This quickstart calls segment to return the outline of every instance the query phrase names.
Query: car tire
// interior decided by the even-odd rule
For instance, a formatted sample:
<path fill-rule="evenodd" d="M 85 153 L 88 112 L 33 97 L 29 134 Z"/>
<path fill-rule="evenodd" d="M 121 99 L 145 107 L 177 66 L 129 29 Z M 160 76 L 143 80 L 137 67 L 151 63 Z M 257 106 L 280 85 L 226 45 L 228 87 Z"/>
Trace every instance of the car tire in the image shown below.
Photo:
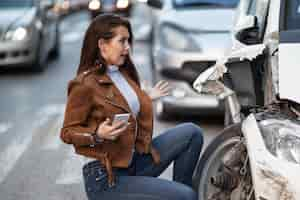
<path fill-rule="evenodd" d="M 43 46 L 42 42 L 43 44 L 41 37 L 40 38 L 38 41 L 36 53 L 33 63 L 32 67 L 33 71 L 38 72 L 40 72 L 44 71 L 47 57 L 43 51 Z"/>
<path fill-rule="evenodd" d="M 54 46 L 50 52 L 49 51 L 49 56 L 51 59 L 55 59 L 59 57 L 60 56 L 61 42 L 59 27 L 59 25 L 57 25 L 56 29 L 55 42 Z"/>
<path fill-rule="evenodd" d="M 242 133 L 241 132 L 241 125 L 242 124 L 238 123 L 224 129 L 206 148 L 198 162 L 193 176 L 193 188 L 197 191 L 198 195 L 198 199 L 208 199 L 211 194 L 209 193 L 213 191 L 213 187 L 209 181 L 212 175 L 215 175 L 220 167 L 222 158 L 236 143 L 240 142 Z"/>

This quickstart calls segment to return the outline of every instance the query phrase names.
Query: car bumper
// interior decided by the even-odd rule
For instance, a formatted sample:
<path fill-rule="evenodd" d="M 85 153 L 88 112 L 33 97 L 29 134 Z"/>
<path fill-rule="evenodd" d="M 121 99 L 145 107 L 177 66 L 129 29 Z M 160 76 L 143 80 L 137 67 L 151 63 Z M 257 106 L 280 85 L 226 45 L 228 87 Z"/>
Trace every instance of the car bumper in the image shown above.
<path fill-rule="evenodd" d="M 154 59 L 155 65 L 157 70 L 161 70 L 165 68 L 174 68 L 178 69 L 182 68 L 187 65 L 193 63 L 199 63 L 199 65 L 206 63 L 210 64 L 210 65 L 214 64 L 216 60 L 223 56 L 223 52 L 219 51 L 214 51 L 203 53 L 205 52 L 187 52 L 177 51 L 170 49 L 165 48 L 161 48 L 159 49 L 154 51 Z M 207 69 L 210 66 L 206 66 Z"/>
<path fill-rule="evenodd" d="M 0 67 L 18 66 L 22 66 L 29 65 L 33 63 L 35 58 L 36 52 L 37 41 L 34 39 L 29 39 L 25 41 L 20 41 L 16 42 L 12 41 L 6 42 L 0 41 Z"/>
<path fill-rule="evenodd" d="M 161 112 L 163 108 L 168 113 L 180 114 L 187 115 L 207 116 L 222 115 L 224 111 L 223 102 L 219 101 L 217 97 L 213 95 L 199 94 L 192 90 L 188 84 L 184 82 L 179 82 L 169 81 L 169 84 L 172 89 L 170 95 L 166 97 L 162 98 L 158 101 L 156 106 L 157 112 Z"/>
<path fill-rule="evenodd" d="M 175 90 L 182 90 L 177 93 L 185 93 L 184 97 L 176 97 L 176 93 L 170 96 L 162 99 L 158 104 L 157 109 L 166 109 L 166 112 L 193 115 L 222 115 L 224 112 L 224 108 L 223 104 L 218 100 L 216 96 L 210 95 L 205 95 L 196 93 L 192 88 L 193 81 L 195 80 L 200 73 L 204 71 L 215 63 L 218 58 L 216 55 L 221 55 L 221 53 L 218 54 L 193 52 L 180 52 L 172 50 L 164 49 L 160 49 L 154 53 L 154 57 L 155 67 L 159 74 L 169 81 L 171 87 Z"/>

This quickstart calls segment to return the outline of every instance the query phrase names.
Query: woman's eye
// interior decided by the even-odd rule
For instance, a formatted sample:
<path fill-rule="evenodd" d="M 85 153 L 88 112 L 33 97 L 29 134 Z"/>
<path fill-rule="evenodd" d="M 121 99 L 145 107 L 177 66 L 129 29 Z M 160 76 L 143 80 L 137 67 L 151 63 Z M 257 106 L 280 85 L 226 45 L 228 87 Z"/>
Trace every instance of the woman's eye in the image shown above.
<path fill-rule="evenodd" d="M 119 41 L 122 43 L 120 44 L 124 45 L 129 41 L 127 39 L 123 39 Z"/>

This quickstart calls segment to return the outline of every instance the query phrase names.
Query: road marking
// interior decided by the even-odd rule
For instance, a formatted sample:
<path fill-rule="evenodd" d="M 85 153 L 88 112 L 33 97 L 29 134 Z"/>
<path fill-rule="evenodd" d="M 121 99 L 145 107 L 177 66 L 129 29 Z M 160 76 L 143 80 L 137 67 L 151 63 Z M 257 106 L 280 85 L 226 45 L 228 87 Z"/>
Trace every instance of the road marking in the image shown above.
<path fill-rule="evenodd" d="M 39 112 L 38 113 L 39 116 L 49 116 L 53 115 L 57 116 L 57 118 L 49 129 L 48 132 L 47 136 L 44 141 L 43 144 L 42 146 L 41 144 L 42 150 L 55 150 L 59 148 L 59 146 L 63 143 L 60 141 L 59 132 L 60 134 L 60 129 L 62 126 L 63 119 L 64 115 L 65 104 L 50 104 L 41 108 Z"/>
<path fill-rule="evenodd" d="M 69 150 L 70 149 L 67 154 L 67 158 L 64 161 L 62 165 L 62 167 L 58 177 L 56 180 L 56 184 L 76 184 L 81 183 L 83 178 L 82 175 L 82 168 L 84 164 L 85 163 L 93 159 L 91 159 L 75 154 L 74 150 L 68 146 Z"/>
<path fill-rule="evenodd" d="M 44 150 L 55 150 L 59 149 L 60 145 L 63 144 L 61 140 L 60 139 L 60 130 L 62 126 L 63 120 L 64 115 L 62 114 L 57 117 L 57 118 L 49 129 L 48 133 L 46 137 L 43 142 L 43 145 L 41 145 L 41 149 Z"/>
<path fill-rule="evenodd" d="M 1 184 L 6 177 L 13 168 L 19 159 L 26 150 L 32 142 L 33 137 L 36 133 L 39 134 L 36 130 L 42 127 L 48 123 L 54 115 L 61 113 L 62 105 L 60 104 L 53 104 L 51 105 L 47 105 L 41 109 L 38 113 L 31 115 L 33 117 L 27 117 L 20 121 L 20 123 L 15 123 L 14 130 L 12 130 L 13 136 L 11 141 L 7 143 L 7 145 L 1 153 L 0 151 L 0 182 Z"/>
<path fill-rule="evenodd" d="M 23 125 L 18 129 L 16 131 L 17 134 L 13 137 L 11 138 L 13 139 L 1 153 L 0 156 L 0 183 L 2 183 L 5 178 L 6 178 L 7 174 L 11 171 L 18 160 L 30 145 L 32 141 L 34 133 L 34 129 L 35 130 L 40 127 L 40 123 L 38 122 L 34 122 L 32 126 L 28 129 L 28 125 L 26 126 L 25 124 Z"/>
<path fill-rule="evenodd" d="M 2 122 L 4 123 L 0 123 L 0 134 L 2 134 L 6 132 L 11 128 L 13 127 L 13 124 L 10 122 Z"/>

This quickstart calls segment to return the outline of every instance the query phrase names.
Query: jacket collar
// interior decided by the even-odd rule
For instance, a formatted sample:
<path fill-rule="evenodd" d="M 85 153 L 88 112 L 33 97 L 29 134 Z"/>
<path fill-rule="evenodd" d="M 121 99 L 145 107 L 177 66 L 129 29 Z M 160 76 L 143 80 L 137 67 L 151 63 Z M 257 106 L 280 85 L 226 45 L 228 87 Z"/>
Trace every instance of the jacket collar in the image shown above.
<path fill-rule="evenodd" d="M 102 74 L 104 75 L 100 75 L 100 76 L 96 78 L 97 83 L 101 85 L 101 86 L 104 85 L 109 85 L 113 84 L 112 80 L 110 78 L 107 74 Z"/>
<path fill-rule="evenodd" d="M 103 91 L 104 90 L 106 91 L 102 93 L 104 94 L 100 96 L 103 96 L 106 102 L 111 104 L 124 110 L 127 112 L 131 113 L 129 106 L 127 102 L 123 96 L 114 85 L 113 82 L 107 74 L 98 74 L 95 78 L 96 81 Z M 121 97 L 121 102 L 116 101 L 115 98 L 116 95 L 120 95 Z"/>
<path fill-rule="evenodd" d="M 98 84 L 101 86 L 113 84 L 113 82 L 109 76 L 105 73 L 103 74 L 97 73 L 97 77 L 95 78 Z M 121 68 L 119 68 L 119 71 L 127 78 L 129 78 L 126 72 L 127 71 Z"/>

